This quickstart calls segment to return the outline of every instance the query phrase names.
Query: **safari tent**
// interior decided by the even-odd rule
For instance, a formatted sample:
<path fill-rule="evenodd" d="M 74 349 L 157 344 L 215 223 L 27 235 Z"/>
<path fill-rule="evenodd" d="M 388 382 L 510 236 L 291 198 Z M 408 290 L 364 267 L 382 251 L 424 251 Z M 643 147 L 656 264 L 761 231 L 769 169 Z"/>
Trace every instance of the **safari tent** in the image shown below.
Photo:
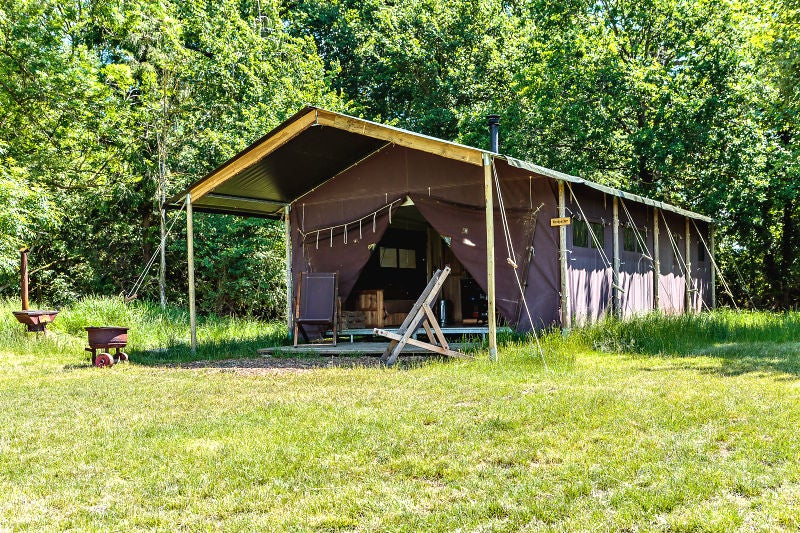
<path fill-rule="evenodd" d="M 631 194 L 497 153 L 497 136 L 492 136 L 493 150 L 478 149 L 314 107 L 306 107 L 173 199 L 175 203 L 187 201 L 189 217 L 195 211 L 284 219 L 287 238 L 287 293 L 290 302 L 299 272 L 337 272 L 345 316 L 359 325 L 392 327 L 435 270 L 447 264 L 453 271 L 442 290 L 444 320 L 454 327 L 507 325 L 521 331 L 598 320 L 608 314 L 626 317 L 658 309 L 666 313 L 694 312 L 715 306 L 712 219 L 671 205 Z"/>

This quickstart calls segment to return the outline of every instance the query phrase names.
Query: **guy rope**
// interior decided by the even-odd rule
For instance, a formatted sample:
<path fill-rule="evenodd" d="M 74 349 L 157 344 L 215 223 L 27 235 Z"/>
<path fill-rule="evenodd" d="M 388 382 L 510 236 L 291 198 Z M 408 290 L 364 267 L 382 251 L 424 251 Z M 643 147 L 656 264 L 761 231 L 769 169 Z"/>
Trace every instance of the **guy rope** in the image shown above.
<path fill-rule="evenodd" d="M 129 301 L 135 299 L 139 290 L 143 284 L 158 255 L 159 255 L 161 248 L 165 246 L 166 241 L 179 217 L 177 216 L 186 208 L 186 202 L 185 199 L 180 209 L 174 214 L 173 219 L 160 241 L 159 246 L 146 264 L 140 275 L 129 292 L 125 297 L 125 301 Z"/>
<path fill-rule="evenodd" d="M 498 204 L 507 250 L 507 262 L 512 268 L 514 275 L 526 313 L 528 317 L 532 332 L 536 342 L 538 351 L 542 360 L 543 366 L 547 370 L 545 358 L 538 336 L 536 332 L 532 317 L 519 276 L 517 258 L 514 249 L 504 203 L 498 173 L 493 159 L 492 166 L 494 181 L 498 199 Z"/>

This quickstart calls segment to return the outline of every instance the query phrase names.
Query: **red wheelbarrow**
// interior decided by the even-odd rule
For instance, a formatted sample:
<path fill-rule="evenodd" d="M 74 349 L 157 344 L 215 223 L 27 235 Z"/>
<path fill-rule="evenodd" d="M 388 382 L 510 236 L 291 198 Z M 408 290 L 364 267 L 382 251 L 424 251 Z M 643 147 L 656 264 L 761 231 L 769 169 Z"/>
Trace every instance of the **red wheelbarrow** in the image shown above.
<path fill-rule="evenodd" d="M 115 363 L 128 361 L 129 358 L 127 353 L 120 350 L 127 345 L 127 333 L 130 328 L 124 327 L 107 327 L 86 327 L 88 338 L 89 347 L 84 350 L 92 352 L 91 361 L 92 365 L 99 367 L 104 367 L 111 366 Z M 116 353 L 112 356 L 110 352 L 113 347 Z"/>

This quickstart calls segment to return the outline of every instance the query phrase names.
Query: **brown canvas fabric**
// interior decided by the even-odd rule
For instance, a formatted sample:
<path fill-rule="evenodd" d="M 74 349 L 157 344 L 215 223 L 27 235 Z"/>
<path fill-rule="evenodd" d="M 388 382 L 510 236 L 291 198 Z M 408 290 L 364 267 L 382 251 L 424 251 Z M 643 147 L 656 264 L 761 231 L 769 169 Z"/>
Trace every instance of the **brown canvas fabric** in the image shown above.
<path fill-rule="evenodd" d="M 611 223 L 611 198 L 578 185 L 573 185 L 571 194 L 568 188 L 567 210 L 574 217 L 567 231 L 568 269 L 571 310 L 574 323 L 596 322 L 611 311 L 611 293 L 612 271 L 609 263 L 613 260 Z M 588 247 L 575 246 L 574 235 L 576 226 L 585 226 L 587 222 L 602 225 L 602 235 L 597 236 L 602 246 L 599 250 L 593 243 Z"/>
<path fill-rule="evenodd" d="M 673 214 L 662 212 L 659 218 L 660 280 L 660 309 L 667 314 L 679 314 L 685 312 L 685 296 L 686 286 L 683 272 L 684 240 L 683 236 L 685 231 L 683 218 Z M 675 245 L 671 242 L 670 233 Z"/>
<path fill-rule="evenodd" d="M 342 226 L 334 229 L 332 246 L 330 231 L 320 232 L 318 245 L 316 230 L 354 221 L 394 201 L 410 197 L 423 215 L 440 234 L 456 236 L 453 253 L 485 290 L 486 284 L 486 264 L 484 198 L 484 175 L 481 167 L 394 146 L 385 149 L 312 191 L 292 204 L 291 216 L 294 277 L 301 271 L 337 271 L 340 275 L 340 294 L 344 299 L 348 296 L 371 253 L 370 245 L 376 245 L 389 225 L 388 209 L 380 211 L 376 217 L 374 233 L 371 220 L 362 221 L 360 235 L 357 225 L 348 225 L 346 244 Z M 536 325 L 550 326 L 558 315 L 558 297 L 557 242 L 548 223 L 555 210 L 555 197 L 551 182 L 498 161 L 498 173 L 509 218 L 520 278 L 524 285 Z M 521 319 L 520 329 L 531 329 L 520 302 L 519 289 L 509 263 L 499 212 L 495 212 L 498 309 L 507 322 L 515 325 Z M 475 245 L 465 244 L 465 238 Z"/>
<path fill-rule="evenodd" d="M 652 259 L 654 251 L 653 220 L 653 207 L 629 201 L 620 201 L 619 213 L 621 226 L 619 230 L 621 305 L 624 318 L 652 311 L 654 304 L 653 283 L 654 267 Z M 577 323 L 598 320 L 611 310 L 611 289 L 612 269 L 597 249 L 574 246 L 573 238 L 574 225 L 586 222 L 575 220 L 568 231 L 570 290 L 573 316 Z M 659 277 L 660 311 L 670 314 L 684 313 L 686 288 L 684 271 L 685 251 L 685 217 L 663 211 L 663 217 L 659 213 L 659 246 L 661 267 Z M 604 224 L 603 249 L 609 262 L 613 262 L 613 235 L 611 224 L 613 217 L 613 198 L 585 187 L 573 185 L 574 196 L 570 195 L 567 205 L 573 215 L 579 215 L 578 203 L 589 221 Z M 698 233 L 692 225 L 692 308 L 697 311 L 710 306 L 710 260 L 699 261 Z M 641 252 L 624 251 L 624 233 L 626 226 L 635 225 L 648 247 Z M 704 237 L 708 235 L 708 224 L 698 222 Z M 673 236 L 677 249 L 673 247 L 668 232 Z M 625 210 L 625 206 L 633 219 L 633 225 Z"/>
<path fill-rule="evenodd" d="M 418 210 L 438 233 L 451 238 L 451 251 L 485 291 L 487 279 L 483 168 L 397 146 L 388 146 L 364 161 L 351 167 L 294 202 L 291 207 L 293 276 L 302 271 L 339 271 L 340 296 L 347 298 L 373 250 L 390 224 L 387 204 L 411 198 Z M 503 319 L 520 330 L 558 325 L 560 313 L 560 274 L 558 256 L 558 228 L 549 226 L 550 219 L 557 216 L 556 182 L 496 159 L 496 168 L 511 230 L 511 239 L 517 255 L 518 271 L 532 316 L 532 325 L 523 309 L 513 269 L 507 262 L 508 254 L 498 209 L 495 213 L 495 249 L 497 308 Z M 577 322 L 600 319 L 611 309 L 611 269 L 596 249 L 573 247 L 574 220 L 567 232 L 569 287 L 573 315 Z M 626 316 L 649 311 L 653 305 L 652 262 L 640 253 L 621 252 L 622 309 Z M 661 309 L 672 313 L 682 312 L 685 284 L 664 231 L 662 219 L 661 258 Z M 604 223 L 603 249 L 607 258 L 612 262 L 612 197 L 580 184 L 572 187 L 589 220 Z M 697 289 L 693 304 L 698 308 L 708 301 L 709 264 L 692 260 Z M 652 253 L 652 208 L 642 204 L 625 202 L 637 226 L 648 229 L 645 240 Z M 683 235 L 683 217 L 666 212 L 672 232 Z M 568 194 L 568 214 L 579 214 L 576 199 Z M 356 221 L 379 209 L 375 217 L 362 220 L 360 229 Z M 344 227 L 323 231 L 316 231 L 347 223 L 346 242 Z M 620 206 L 620 222 L 629 222 Z M 708 235 L 705 223 L 700 229 Z"/>
<path fill-rule="evenodd" d="M 319 225 L 309 226 L 303 224 L 303 211 L 291 210 L 292 244 L 292 269 L 295 279 L 300 272 L 337 272 L 339 276 L 339 294 L 344 300 L 349 295 L 361 271 L 388 227 L 390 212 L 388 207 L 370 217 L 370 211 L 356 211 L 357 205 L 352 206 L 352 214 L 340 205 L 328 210 L 318 206 L 313 213 L 310 209 L 307 214 Z M 325 219 L 324 214 L 337 210 L 345 213 L 345 217 Z M 344 226 L 334 227 L 332 231 L 328 228 L 334 225 L 347 223 L 365 217 L 360 223 L 348 224 L 346 233 Z"/>
<path fill-rule="evenodd" d="M 522 212 L 536 213 L 536 221 L 532 237 L 532 242 L 527 249 L 522 250 L 515 244 L 518 261 L 520 265 L 519 272 L 525 292 L 525 299 L 529 307 L 533 324 L 529 320 L 523 306 L 518 309 L 518 320 L 509 320 L 521 331 L 529 331 L 532 327 L 545 328 L 560 324 L 560 274 L 558 256 L 558 227 L 550 227 L 550 219 L 557 216 L 557 195 L 555 182 L 551 179 L 531 174 L 529 171 L 510 166 L 505 161 L 495 160 L 497 171 L 501 184 L 505 204 L 509 212 L 516 209 Z M 506 249 L 503 241 L 496 238 L 495 242 L 497 253 L 495 260 L 497 266 L 506 260 Z M 520 291 L 513 280 L 514 296 Z M 527 268 L 522 264 L 527 261 Z"/>
<path fill-rule="evenodd" d="M 695 221 L 690 225 L 692 245 L 691 246 L 691 256 L 692 264 L 691 272 L 693 283 L 693 288 L 697 290 L 693 294 L 692 302 L 694 311 L 710 310 L 711 306 L 711 270 L 713 266 L 710 260 L 710 254 L 707 248 L 708 244 L 709 227 L 707 223 L 700 221 Z M 702 261 L 699 257 L 702 248 Z M 699 239 L 701 234 L 704 242 Z M 698 228 L 701 233 L 698 235 Z"/>
<path fill-rule="evenodd" d="M 477 282 L 485 292 L 487 288 L 487 260 L 485 208 L 451 203 L 442 199 L 413 195 L 412 199 L 420 212 L 436 231 L 443 237 L 458 260 Z M 516 325 L 521 298 L 513 268 L 507 260 L 508 255 L 505 243 L 505 237 L 499 212 L 495 209 L 495 241 L 496 303 L 498 311 L 509 323 Z M 532 243 L 532 237 L 536 222 L 534 211 L 515 209 L 507 211 L 511 234 L 511 239 L 518 254 L 518 268 L 521 280 L 527 267 L 528 250 Z"/>
<path fill-rule="evenodd" d="M 647 313 L 653 310 L 653 277 L 654 265 L 652 259 L 653 242 L 652 219 L 652 207 L 620 199 L 619 214 L 621 226 L 619 232 L 620 268 L 621 304 L 622 316 L 626 318 Z M 626 229 L 630 231 L 636 242 L 644 241 L 645 246 L 639 251 L 633 251 L 625 250 L 625 233 Z"/>

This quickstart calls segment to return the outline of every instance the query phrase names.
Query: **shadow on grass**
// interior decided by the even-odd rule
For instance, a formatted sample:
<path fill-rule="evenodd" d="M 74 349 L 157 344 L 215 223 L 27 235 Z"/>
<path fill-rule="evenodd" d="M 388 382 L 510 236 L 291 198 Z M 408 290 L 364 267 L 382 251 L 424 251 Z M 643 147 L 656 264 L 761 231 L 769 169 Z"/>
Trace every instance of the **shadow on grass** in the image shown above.
<path fill-rule="evenodd" d="M 792 375 L 800 378 L 800 343 L 776 343 L 764 342 L 760 343 L 744 342 L 733 342 L 716 344 L 700 350 L 695 350 L 691 355 L 703 355 L 717 358 L 721 360 L 721 365 L 711 370 L 715 373 L 727 376 L 735 376 L 750 373 L 779 373 Z"/>
<path fill-rule="evenodd" d="M 357 352 L 334 355 L 322 355 L 312 350 L 305 352 L 278 352 L 270 356 L 259 355 L 258 350 L 262 348 L 291 345 L 289 339 L 283 335 L 272 334 L 248 339 L 215 341 L 198 344 L 197 351 L 193 354 L 188 343 L 176 344 L 164 349 L 148 350 L 132 350 L 128 351 L 132 363 L 145 366 L 178 366 L 188 368 L 199 368 L 243 370 L 252 369 L 301 369 L 343 367 L 385 367 L 379 355 L 373 355 Z M 448 361 L 448 358 L 433 353 L 429 355 L 410 354 L 400 356 L 396 368 L 409 369 L 434 362 Z"/>
<path fill-rule="evenodd" d="M 387 368 L 378 355 L 341 355 L 337 356 L 305 355 L 294 354 L 294 357 L 264 357 L 235 359 L 195 361 L 169 364 L 169 366 L 182 369 L 193 370 L 199 369 L 248 374 L 287 373 L 336 368 Z M 408 370 L 421 367 L 436 362 L 448 360 L 437 355 L 428 356 L 418 355 L 411 355 L 400 358 L 393 369 Z"/>
<path fill-rule="evenodd" d="M 791 381 L 800 379 L 800 343 L 754 343 L 743 342 L 719 344 L 688 350 L 684 353 L 676 353 L 671 355 L 638 353 L 628 355 L 635 360 L 653 356 L 673 358 L 673 362 L 668 365 L 660 365 L 652 367 L 643 367 L 642 370 L 654 372 L 658 371 L 691 370 L 706 374 L 725 376 L 737 376 L 750 373 L 773 374 L 783 374 L 778 380 Z M 717 359 L 719 364 L 700 362 L 696 360 L 689 360 L 690 357 L 707 357 Z"/>
<path fill-rule="evenodd" d="M 286 345 L 289 341 L 285 335 L 272 333 L 245 339 L 227 339 L 199 342 L 196 352 L 192 352 L 189 343 L 177 343 L 165 348 L 157 349 L 133 349 L 128 352 L 132 362 L 146 366 L 157 366 L 198 361 L 210 361 L 231 359 L 254 358 L 259 357 L 257 350 L 261 348 Z"/>

